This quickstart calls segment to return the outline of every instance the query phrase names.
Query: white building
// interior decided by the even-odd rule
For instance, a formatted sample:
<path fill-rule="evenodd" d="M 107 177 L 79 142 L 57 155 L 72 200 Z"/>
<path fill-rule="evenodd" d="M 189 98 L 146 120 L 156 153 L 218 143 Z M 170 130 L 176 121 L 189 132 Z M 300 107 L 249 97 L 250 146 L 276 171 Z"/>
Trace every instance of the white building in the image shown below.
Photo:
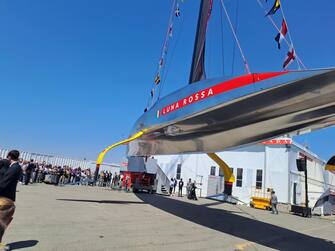
<path fill-rule="evenodd" d="M 316 201 L 323 192 L 328 188 L 335 189 L 335 174 L 324 170 L 325 162 L 309 150 L 288 138 L 269 141 L 254 145 L 222 152 L 218 154 L 233 170 L 236 180 L 233 186 L 233 195 L 245 203 L 249 203 L 252 195 L 256 187 L 265 190 L 272 187 L 276 192 L 279 202 L 293 204 L 305 204 L 305 197 L 304 172 L 298 172 L 296 165 L 296 159 L 307 156 L 308 183 L 308 192 L 310 204 L 313 207 Z M 174 177 L 178 179 L 182 178 L 186 182 L 190 178 L 198 183 L 199 193 L 203 197 L 221 193 L 223 192 L 223 172 L 219 169 L 218 165 L 205 154 L 189 154 L 181 155 L 155 156 L 161 168 L 169 178 Z"/>

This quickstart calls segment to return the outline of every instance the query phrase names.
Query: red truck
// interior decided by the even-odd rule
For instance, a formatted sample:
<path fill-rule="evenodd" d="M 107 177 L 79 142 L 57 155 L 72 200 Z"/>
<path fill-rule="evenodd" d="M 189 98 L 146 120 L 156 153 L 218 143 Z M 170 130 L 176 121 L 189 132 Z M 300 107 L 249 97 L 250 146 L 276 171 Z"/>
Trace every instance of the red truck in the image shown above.
<path fill-rule="evenodd" d="M 142 191 L 146 191 L 149 193 L 155 193 L 156 191 L 157 184 L 156 179 L 156 174 L 152 174 L 144 172 L 140 172 L 122 171 L 123 176 L 122 187 L 127 188 L 127 190 L 131 190 L 134 192 Z"/>

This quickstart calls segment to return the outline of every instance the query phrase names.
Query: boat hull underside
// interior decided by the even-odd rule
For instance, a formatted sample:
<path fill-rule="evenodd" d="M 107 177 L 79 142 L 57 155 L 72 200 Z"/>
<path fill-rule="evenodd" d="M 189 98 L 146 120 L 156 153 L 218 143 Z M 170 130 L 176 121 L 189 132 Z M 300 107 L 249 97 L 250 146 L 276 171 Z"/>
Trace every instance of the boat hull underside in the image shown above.
<path fill-rule="evenodd" d="M 229 148 L 259 142 L 285 134 L 318 129 L 334 125 L 335 121 L 335 77 L 334 71 L 314 78 L 305 79 L 258 92 L 212 108 L 156 130 L 150 131 L 140 138 L 130 143 L 128 147 L 128 156 L 146 156 L 150 155 L 204 152 L 217 152 Z"/>

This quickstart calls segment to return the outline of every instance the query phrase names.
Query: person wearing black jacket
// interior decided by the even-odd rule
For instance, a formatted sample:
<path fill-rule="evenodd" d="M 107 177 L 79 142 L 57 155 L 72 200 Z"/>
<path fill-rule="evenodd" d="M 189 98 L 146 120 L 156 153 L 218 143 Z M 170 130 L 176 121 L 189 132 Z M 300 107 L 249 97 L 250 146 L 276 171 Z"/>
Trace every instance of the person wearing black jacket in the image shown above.
<path fill-rule="evenodd" d="M 30 183 L 31 176 L 36 167 L 36 166 L 33 159 L 31 159 L 26 169 L 26 176 L 24 181 L 26 186 L 27 185 Z"/>
<path fill-rule="evenodd" d="M 191 184 L 190 199 L 195 200 L 197 200 L 196 193 L 196 189 L 197 189 L 196 185 L 196 181 L 195 181 Z"/>
<path fill-rule="evenodd" d="M 178 190 L 178 196 L 181 197 L 182 197 L 182 191 L 184 184 L 183 179 L 181 179 L 178 184 L 179 189 Z"/>
<path fill-rule="evenodd" d="M 10 161 L 7 159 L 1 159 L 0 162 L 0 179 L 1 179 L 9 167 L 10 165 Z"/>
<path fill-rule="evenodd" d="M 3 174 L 0 178 L 0 251 L 5 250 L 9 250 L 9 247 L 1 243 L 3 235 L 6 229 L 12 220 L 13 219 L 13 215 L 15 211 L 15 206 L 14 202 L 16 198 L 16 189 L 18 181 L 22 173 L 21 167 L 18 161 L 20 153 L 16 150 L 13 150 L 8 153 L 7 158 L 10 163 L 9 167 Z"/>

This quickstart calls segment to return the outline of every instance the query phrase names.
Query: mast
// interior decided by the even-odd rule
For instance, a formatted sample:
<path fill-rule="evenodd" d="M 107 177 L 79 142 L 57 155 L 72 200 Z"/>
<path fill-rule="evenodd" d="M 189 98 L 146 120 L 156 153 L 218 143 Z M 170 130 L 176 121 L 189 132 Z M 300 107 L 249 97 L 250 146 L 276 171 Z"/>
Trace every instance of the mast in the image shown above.
<path fill-rule="evenodd" d="M 202 80 L 206 78 L 205 67 L 205 46 L 207 26 L 212 10 L 213 0 L 201 0 L 197 28 L 193 54 L 192 63 L 189 81 L 189 84 Z"/>

